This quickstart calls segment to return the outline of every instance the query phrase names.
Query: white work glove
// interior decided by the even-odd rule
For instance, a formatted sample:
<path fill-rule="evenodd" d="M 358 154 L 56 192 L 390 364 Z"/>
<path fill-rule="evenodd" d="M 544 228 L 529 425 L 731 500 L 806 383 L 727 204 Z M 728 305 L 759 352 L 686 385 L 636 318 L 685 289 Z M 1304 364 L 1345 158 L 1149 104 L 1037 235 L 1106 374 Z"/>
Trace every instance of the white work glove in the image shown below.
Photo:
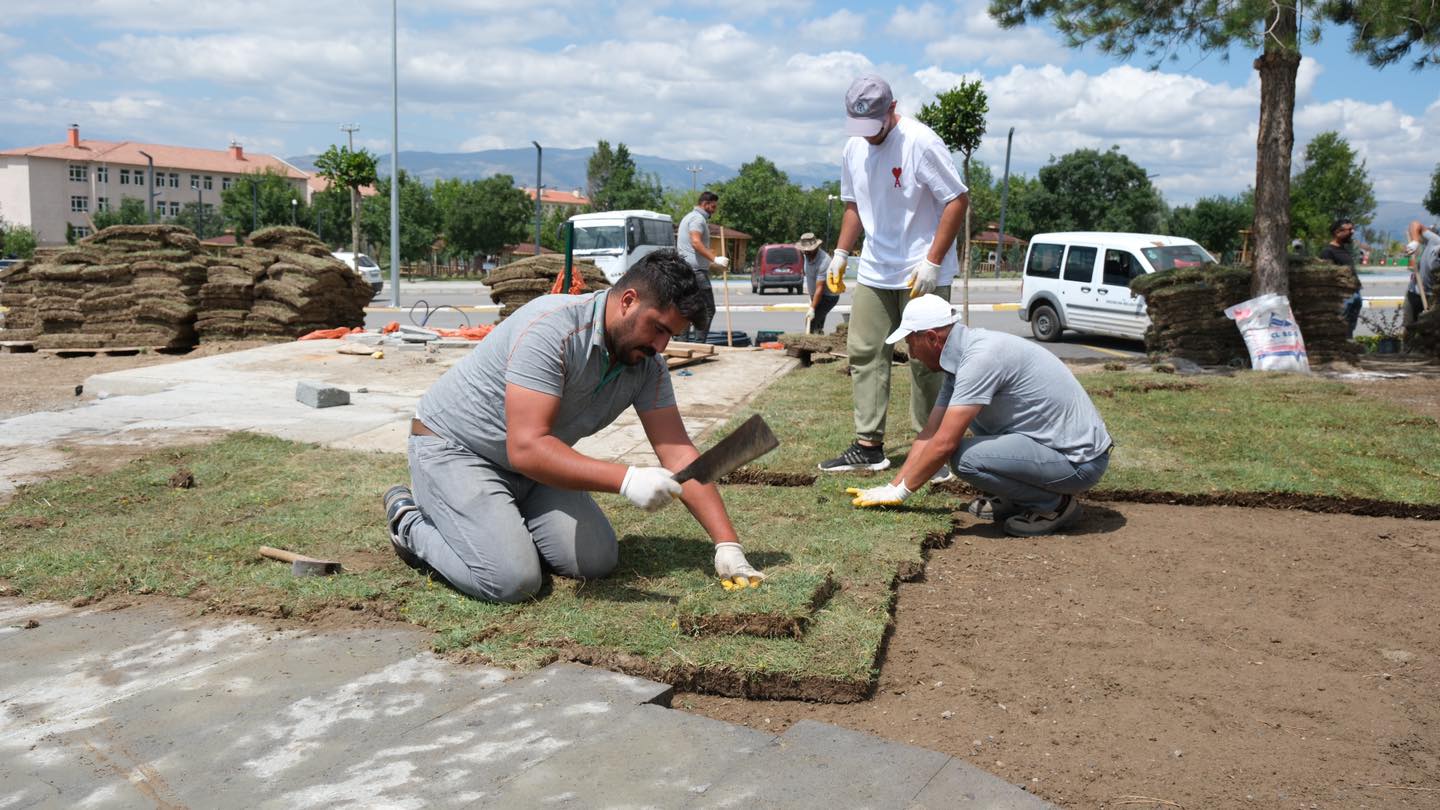
<path fill-rule="evenodd" d="M 831 292 L 837 294 L 844 292 L 846 288 L 844 281 L 845 270 L 848 264 L 849 251 L 842 249 L 836 249 L 827 268 L 826 275 L 826 285 Z"/>
<path fill-rule="evenodd" d="M 934 292 L 937 286 L 940 265 L 930 262 L 928 258 L 924 258 L 910 267 L 910 274 L 907 280 L 907 286 L 911 289 L 910 297 L 914 298 Z"/>
<path fill-rule="evenodd" d="M 673 498 L 680 495 L 682 487 L 666 469 L 655 467 L 640 467 L 630 466 L 621 484 L 620 493 L 637 506 L 647 511 L 654 511 L 669 504 Z"/>
<path fill-rule="evenodd" d="M 807 310 L 804 320 L 803 332 L 808 333 L 816 313 L 814 307 L 810 306 Z"/>
<path fill-rule="evenodd" d="M 1410 256 L 1414 255 L 1418 250 L 1420 244 L 1418 240 L 1408 242 L 1405 248 L 1405 255 Z"/>
<path fill-rule="evenodd" d="M 733 581 L 737 577 L 742 577 L 750 580 L 749 584 L 754 585 L 759 583 L 754 580 L 764 580 L 766 575 L 751 566 L 746 559 L 741 545 L 737 542 L 722 542 L 715 545 L 714 567 L 717 575 L 724 581 Z"/>
<path fill-rule="evenodd" d="M 712 264 L 721 268 L 727 270 L 730 265 L 730 259 L 726 256 L 720 256 L 713 259 Z"/>
<path fill-rule="evenodd" d="M 898 506 L 913 494 L 903 483 L 887 484 L 867 489 L 847 488 L 846 493 L 855 496 L 852 502 L 853 506 L 864 508 L 883 506 Z"/>

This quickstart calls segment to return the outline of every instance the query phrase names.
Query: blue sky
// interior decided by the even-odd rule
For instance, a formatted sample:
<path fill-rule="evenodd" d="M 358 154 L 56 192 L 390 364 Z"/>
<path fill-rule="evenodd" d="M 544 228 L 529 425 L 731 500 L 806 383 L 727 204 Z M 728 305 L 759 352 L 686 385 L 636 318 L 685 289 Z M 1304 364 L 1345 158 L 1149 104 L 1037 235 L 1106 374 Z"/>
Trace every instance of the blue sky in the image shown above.
<path fill-rule="evenodd" d="M 1045 25 L 1000 32 L 985 16 L 983 0 L 894 4 L 748 0 L 709 4 L 648 2 L 577 3 L 542 0 L 401 0 L 401 148 L 448 152 L 526 146 L 535 139 L 550 147 L 589 147 L 599 139 L 626 142 L 637 152 L 677 159 L 714 159 L 734 166 L 761 153 L 783 166 L 838 163 L 843 91 L 855 74 L 874 71 L 892 80 L 903 111 L 911 112 L 962 78 L 983 80 L 990 97 L 989 135 L 977 156 L 999 169 L 1007 127 L 1017 128 L 1011 170 L 1031 174 L 1049 158 L 1078 148 L 1118 146 L 1149 171 L 1172 204 L 1241 191 L 1252 183 L 1258 87 L 1248 50 L 1236 49 L 1228 61 L 1215 54 L 1184 54 L 1153 72 L 1143 57 L 1126 64 L 1092 51 L 1071 51 Z M 389 3 L 382 0 L 72 0 L 7 0 L 0 24 L 0 149 L 60 141 L 68 123 L 78 123 L 84 136 L 223 148 L 234 138 L 250 149 L 286 156 L 315 152 L 342 138 L 340 123 L 358 122 L 357 144 L 389 151 Z M 1366 158 L 1380 199 L 1418 201 L 1440 154 L 1440 72 L 1417 74 L 1402 64 L 1379 72 L 1348 54 L 1344 33 L 1331 30 L 1306 51 L 1297 98 L 1297 153 L 1318 131 L 1339 130 Z"/>

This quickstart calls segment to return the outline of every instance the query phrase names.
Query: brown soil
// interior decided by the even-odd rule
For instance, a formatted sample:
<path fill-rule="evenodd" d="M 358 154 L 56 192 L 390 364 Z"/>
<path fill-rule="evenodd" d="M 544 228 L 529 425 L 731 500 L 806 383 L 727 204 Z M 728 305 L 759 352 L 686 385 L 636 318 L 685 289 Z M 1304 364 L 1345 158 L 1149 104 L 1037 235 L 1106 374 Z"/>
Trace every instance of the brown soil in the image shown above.
<path fill-rule="evenodd" d="M 86 401 L 87 396 L 83 390 L 78 395 L 75 390 L 91 375 L 133 368 L 157 365 L 267 345 L 272 341 L 246 340 L 202 344 L 189 352 L 176 354 L 146 353 L 128 356 L 85 356 L 64 358 L 51 353 L 0 353 L 0 419 L 33 412 L 64 410 Z"/>
<path fill-rule="evenodd" d="M 872 700 L 845 705 L 792 702 L 753 703 L 705 695 L 682 695 L 677 706 L 774 732 L 807 717 L 958 755 L 1065 807 L 1112 807 L 1128 796 L 1152 796 L 1188 807 L 1436 807 L 1438 793 L 1371 786 L 1440 787 L 1440 638 L 1434 631 L 1440 588 L 1432 570 L 1440 560 L 1440 535 L 1429 522 L 1257 509 L 1091 504 L 1075 536 L 1027 539 L 1007 538 L 993 525 L 960 515 L 965 528 L 951 547 L 932 550 L 925 580 L 900 586 L 896 620 Z"/>
<path fill-rule="evenodd" d="M 734 471 L 722 478 L 718 483 L 725 485 L 754 485 L 796 487 L 808 487 L 814 484 L 816 476 L 812 474 L 790 473 L 756 469 L 747 469 L 743 468 Z"/>
<path fill-rule="evenodd" d="M 869 679 L 850 681 L 824 676 L 798 676 L 770 673 L 761 676 L 719 668 L 667 664 L 612 650 L 576 646 L 561 651 L 556 659 L 587 664 L 670 684 L 682 692 L 709 692 L 708 699 L 754 713 L 755 709 L 744 706 L 745 699 L 767 701 L 762 708 L 772 705 L 769 701 L 795 701 L 805 697 L 840 704 L 862 701 L 871 693 L 872 685 Z M 717 715 L 731 722 L 746 722 L 742 719 Z"/>

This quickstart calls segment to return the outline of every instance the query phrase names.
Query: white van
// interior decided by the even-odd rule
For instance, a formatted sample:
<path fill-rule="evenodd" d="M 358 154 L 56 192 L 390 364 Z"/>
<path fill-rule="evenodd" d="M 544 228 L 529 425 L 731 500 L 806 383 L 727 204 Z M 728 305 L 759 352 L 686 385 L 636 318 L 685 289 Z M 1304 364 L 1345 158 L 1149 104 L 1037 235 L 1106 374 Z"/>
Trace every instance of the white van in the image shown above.
<path fill-rule="evenodd" d="M 675 234 L 673 221 L 669 215 L 645 210 L 623 210 L 574 215 L 568 219 L 574 226 L 573 254 L 576 258 L 594 261 L 610 283 L 614 283 L 634 264 L 647 254 L 663 247 L 675 248 Z"/>
<path fill-rule="evenodd" d="M 349 251 L 337 251 L 330 254 L 335 258 L 341 261 L 359 274 L 372 287 L 372 296 L 379 294 L 383 287 L 382 271 L 376 262 L 365 254 L 355 254 Z"/>
<path fill-rule="evenodd" d="M 1147 273 L 1216 263 L 1215 259 L 1194 241 L 1180 237 L 1145 234 L 1094 232 L 1040 233 L 1030 241 L 1022 280 L 1020 318 L 1030 323 L 1035 339 L 1048 342 L 1058 340 L 1064 330 L 1142 340 L 1150 322 L 1143 297 L 1129 290 L 1130 279 Z"/>

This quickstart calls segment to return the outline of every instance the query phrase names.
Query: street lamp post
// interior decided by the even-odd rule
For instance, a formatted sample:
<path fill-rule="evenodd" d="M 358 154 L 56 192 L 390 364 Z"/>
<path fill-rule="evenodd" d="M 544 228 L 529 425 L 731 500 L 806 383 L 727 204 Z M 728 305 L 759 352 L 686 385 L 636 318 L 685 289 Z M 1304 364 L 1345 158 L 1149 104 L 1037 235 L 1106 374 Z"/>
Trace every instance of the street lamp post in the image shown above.
<path fill-rule="evenodd" d="M 825 243 L 829 245 L 830 233 L 830 228 L 833 206 L 833 202 L 839 198 L 839 196 L 827 194 L 827 205 L 825 229 Z"/>
<path fill-rule="evenodd" d="M 390 230 L 390 269 L 392 291 L 391 305 L 398 308 L 400 304 L 399 279 L 399 175 L 398 152 L 398 0 L 392 0 L 392 110 L 391 181 Z"/>
<path fill-rule="evenodd" d="M 535 195 L 535 255 L 539 257 L 541 250 L 542 207 L 541 203 L 542 189 L 542 163 L 543 149 L 537 141 L 531 140 L 537 151 L 537 161 Z"/>
<path fill-rule="evenodd" d="M 686 167 L 686 170 L 692 174 L 692 194 L 696 192 L 697 190 L 698 173 L 702 172 L 704 167 L 697 165 L 691 165 Z"/>
<path fill-rule="evenodd" d="M 252 233 L 258 230 L 258 183 L 256 179 L 252 179 L 249 181 L 252 188 Z"/>
<path fill-rule="evenodd" d="M 152 156 L 141 149 L 138 153 L 142 156 L 146 158 L 148 166 L 148 187 L 147 202 L 148 220 L 150 224 L 154 224 L 155 220 L 155 210 L 154 201 L 157 194 L 155 190 L 155 182 L 154 161 Z"/>
<path fill-rule="evenodd" d="M 997 242 L 997 260 L 995 266 L 995 278 L 999 277 L 1001 267 L 1004 263 L 1005 237 L 1005 221 L 1008 198 L 1008 176 L 1014 127 L 1010 127 L 1007 137 L 1006 155 L 1002 183 L 1000 216 L 998 225 Z"/>
<path fill-rule="evenodd" d="M 204 238 L 204 229 L 205 221 L 203 203 L 203 192 L 197 179 L 195 187 L 197 194 L 196 223 L 197 236 L 202 239 Z"/>
<path fill-rule="evenodd" d="M 296 226 L 297 222 L 298 204 L 298 199 L 292 196 L 292 226 Z"/>

